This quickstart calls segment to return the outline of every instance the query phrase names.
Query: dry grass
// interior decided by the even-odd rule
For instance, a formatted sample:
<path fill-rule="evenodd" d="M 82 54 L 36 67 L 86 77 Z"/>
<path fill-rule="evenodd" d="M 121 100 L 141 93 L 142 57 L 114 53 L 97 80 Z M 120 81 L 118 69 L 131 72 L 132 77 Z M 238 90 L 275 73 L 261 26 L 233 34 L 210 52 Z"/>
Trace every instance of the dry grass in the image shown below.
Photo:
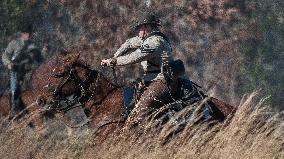
<path fill-rule="evenodd" d="M 265 105 L 264 100 L 256 102 L 252 99 L 256 96 L 256 92 L 243 98 L 235 115 L 232 119 L 221 123 L 215 121 L 205 122 L 198 122 L 198 109 L 188 108 L 172 116 L 172 120 L 163 126 L 157 126 L 157 121 L 153 121 L 146 125 L 142 133 L 124 131 L 118 135 L 114 135 L 110 137 L 102 144 L 97 146 L 93 138 L 93 130 L 88 128 L 72 129 L 65 127 L 63 123 L 59 121 L 50 121 L 45 128 L 37 132 L 26 126 L 28 119 L 16 124 L 5 125 L 5 121 L 2 121 L 0 140 L 0 158 L 115 158 L 214 158 L 253 158 L 257 159 L 266 158 L 284 158 L 284 116 L 283 112 L 275 112 Z M 190 116 L 188 112 L 193 112 Z"/>

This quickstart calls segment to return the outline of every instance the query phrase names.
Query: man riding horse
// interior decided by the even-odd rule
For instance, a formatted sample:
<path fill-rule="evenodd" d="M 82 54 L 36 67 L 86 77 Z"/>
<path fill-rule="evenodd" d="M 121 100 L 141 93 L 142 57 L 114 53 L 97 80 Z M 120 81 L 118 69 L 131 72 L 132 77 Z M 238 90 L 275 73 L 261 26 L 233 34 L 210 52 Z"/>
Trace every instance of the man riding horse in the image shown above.
<path fill-rule="evenodd" d="M 172 48 L 168 38 L 159 30 L 160 22 L 156 15 L 152 13 L 146 12 L 138 19 L 134 27 L 137 32 L 138 32 L 138 36 L 129 39 L 118 49 L 113 58 L 108 59 L 104 59 L 101 61 L 101 65 L 114 66 L 121 66 L 128 65 L 140 62 L 142 66 L 144 71 L 144 75 L 143 79 L 144 83 L 147 87 L 141 96 L 139 101 L 136 105 L 134 109 L 129 115 L 128 120 L 135 124 L 135 125 L 141 123 L 144 118 L 150 113 L 156 109 L 162 107 L 166 103 L 168 103 L 174 100 L 177 89 L 177 83 L 175 79 L 170 72 L 171 70 L 169 64 L 173 61 Z"/>
<path fill-rule="evenodd" d="M 20 33 L 19 37 L 18 37 L 10 42 L 2 56 L 2 61 L 4 65 L 8 70 L 10 75 L 10 99 L 11 113 L 16 113 L 20 111 L 21 102 L 20 97 L 21 91 L 27 88 L 28 83 L 31 79 L 32 72 L 39 63 L 43 59 L 42 54 L 43 54 L 46 54 L 46 47 L 42 48 L 42 53 L 38 49 L 31 41 L 32 26 L 28 23 L 23 22 L 19 28 Z"/>

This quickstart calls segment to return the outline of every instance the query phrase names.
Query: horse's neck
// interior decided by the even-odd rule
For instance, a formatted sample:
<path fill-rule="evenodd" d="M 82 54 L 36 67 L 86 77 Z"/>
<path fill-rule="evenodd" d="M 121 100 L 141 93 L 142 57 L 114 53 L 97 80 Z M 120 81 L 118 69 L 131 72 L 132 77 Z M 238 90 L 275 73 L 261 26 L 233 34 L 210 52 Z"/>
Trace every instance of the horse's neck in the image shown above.
<path fill-rule="evenodd" d="M 100 85 L 100 86 L 102 89 L 104 94 L 107 94 L 114 89 L 119 88 L 113 84 L 99 73 L 100 75 L 99 81 Z"/>
<path fill-rule="evenodd" d="M 73 65 L 80 79 L 87 80 L 88 82 L 89 78 L 94 78 L 93 84 L 93 88 L 94 86 L 97 94 L 98 93 L 100 97 L 97 98 L 99 98 L 108 96 L 113 91 L 117 88 L 119 87 L 117 86 L 112 83 L 99 72 L 95 70 L 93 70 L 87 65 L 82 61 L 78 60 Z M 92 76 L 95 75 L 96 77 Z"/>
<path fill-rule="evenodd" d="M 100 104 L 101 103 L 111 94 L 116 91 L 117 87 L 109 82 L 106 78 L 103 77 L 101 73 L 96 72 L 97 74 L 90 86 L 89 89 L 91 94 L 91 99 L 93 102 L 94 103 Z"/>
<path fill-rule="evenodd" d="M 88 87 L 91 87 L 91 90 L 96 92 L 91 92 L 98 95 L 98 98 L 105 97 L 115 89 L 118 87 L 113 84 L 99 72 L 90 68 L 90 66 L 86 65 L 84 62 L 80 61 L 76 61 L 73 65 L 74 68 L 79 79 L 80 79 L 83 81 L 88 81 L 89 84 L 85 85 Z"/>
<path fill-rule="evenodd" d="M 54 55 L 41 64 L 34 72 L 32 79 L 32 85 L 34 89 L 41 89 L 48 84 L 58 80 L 58 79 L 51 77 L 51 74 L 54 68 L 58 62 L 60 60 L 58 60 L 61 56 L 58 54 L 54 54 Z"/>

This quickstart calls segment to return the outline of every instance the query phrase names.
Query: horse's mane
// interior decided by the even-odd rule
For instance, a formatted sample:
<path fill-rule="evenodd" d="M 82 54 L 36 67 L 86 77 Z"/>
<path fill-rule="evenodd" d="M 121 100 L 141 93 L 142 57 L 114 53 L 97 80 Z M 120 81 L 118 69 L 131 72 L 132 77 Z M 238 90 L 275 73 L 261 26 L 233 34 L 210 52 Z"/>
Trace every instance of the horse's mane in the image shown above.
<path fill-rule="evenodd" d="M 78 53 L 70 53 L 66 55 L 61 59 L 62 66 L 65 67 L 72 67 L 72 65 L 76 64 L 81 66 L 87 69 L 92 70 L 93 70 L 90 65 L 85 62 L 85 61 L 80 58 L 80 54 Z M 95 71 L 99 72 L 96 70 L 95 70 Z"/>
<path fill-rule="evenodd" d="M 81 66 L 91 71 L 95 71 L 100 77 L 101 78 L 102 78 L 111 84 L 117 87 L 119 87 L 119 86 L 115 84 L 108 79 L 101 70 L 92 68 L 90 65 L 80 58 L 80 54 L 76 53 L 71 53 L 67 55 L 62 58 L 62 62 L 63 66 L 68 67 L 73 67 L 71 66 L 76 64 Z M 62 67 L 61 69 L 63 69 Z"/>
<path fill-rule="evenodd" d="M 39 66 L 34 72 L 32 78 L 31 85 L 32 83 L 32 88 L 36 90 L 40 90 L 45 86 L 48 84 L 53 82 L 57 80 L 49 75 L 51 74 L 53 69 L 56 65 L 58 63 L 58 59 L 59 59 L 61 55 L 56 53 L 57 54 L 54 54 L 48 59 Z"/>

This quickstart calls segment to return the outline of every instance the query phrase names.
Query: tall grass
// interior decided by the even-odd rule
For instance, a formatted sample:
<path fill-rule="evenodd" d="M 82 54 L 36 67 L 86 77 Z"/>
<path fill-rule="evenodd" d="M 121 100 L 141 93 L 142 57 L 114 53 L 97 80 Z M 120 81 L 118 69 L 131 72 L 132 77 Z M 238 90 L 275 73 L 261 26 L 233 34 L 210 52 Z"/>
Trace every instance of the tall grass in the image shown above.
<path fill-rule="evenodd" d="M 98 144 L 94 138 L 95 137 L 94 130 L 86 127 L 75 129 L 71 129 L 67 127 L 60 121 L 49 121 L 42 130 L 36 131 L 26 126 L 29 119 L 8 125 L 2 120 L 1 126 L 0 145 L 0 158 L 251 158 L 259 159 L 264 158 L 284 158 L 284 112 L 276 112 L 266 105 L 264 99 L 257 102 L 253 99 L 257 96 L 257 92 L 246 96 L 242 99 L 234 116 L 222 123 L 215 121 L 204 122 L 199 120 L 198 106 L 187 108 L 173 115 L 171 120 L 162 126 L 157 126 L 157 121 L 153 120 L 147 124 L 141 132 L 125 129 L 108 137 L 102 144 Z"/>

